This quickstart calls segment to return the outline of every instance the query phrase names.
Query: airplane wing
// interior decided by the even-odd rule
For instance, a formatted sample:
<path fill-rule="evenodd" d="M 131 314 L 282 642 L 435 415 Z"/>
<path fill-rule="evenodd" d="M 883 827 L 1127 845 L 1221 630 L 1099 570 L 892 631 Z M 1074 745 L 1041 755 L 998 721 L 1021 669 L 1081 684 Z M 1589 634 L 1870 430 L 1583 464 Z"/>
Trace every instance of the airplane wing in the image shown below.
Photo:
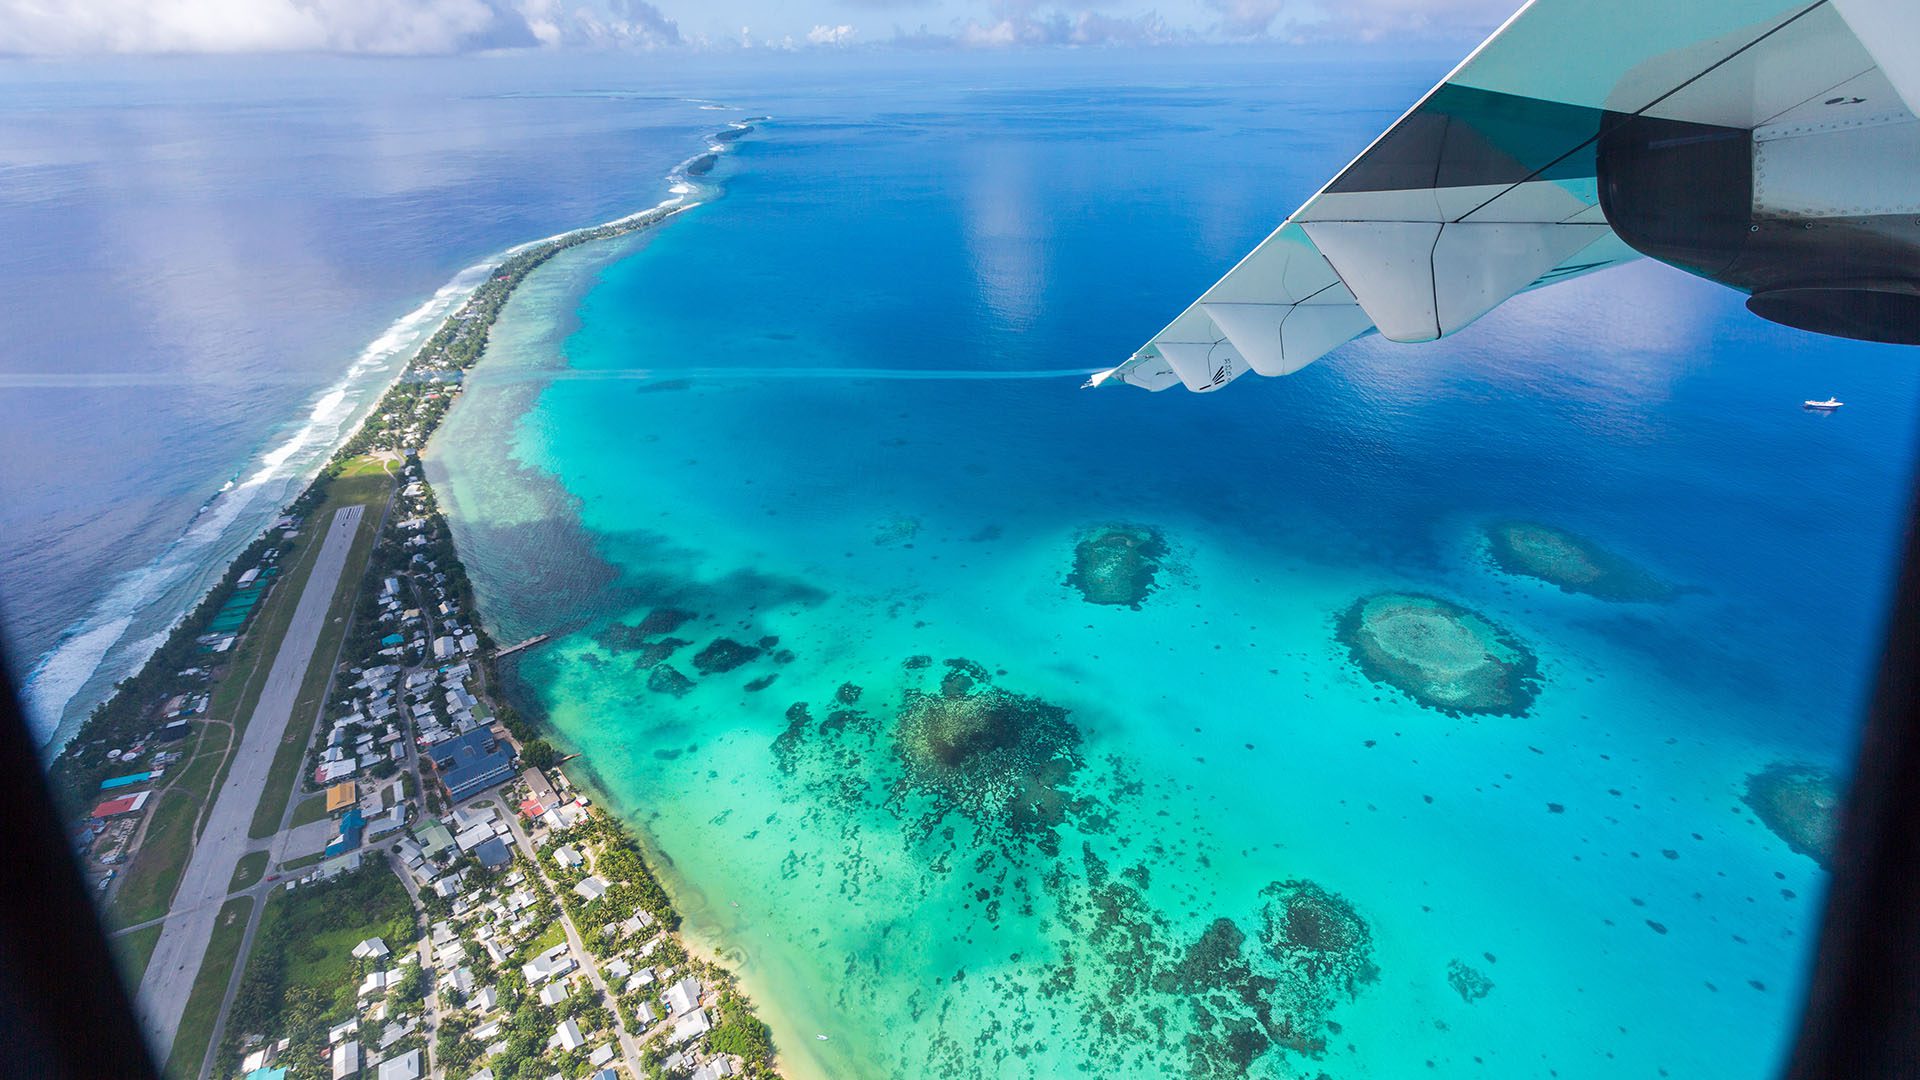
<path fill-rule="evenodd" d="M 1430 341 L 1463 328 L 1513 295 L 1647 255 L 1747 292 L 1755 314 L 1817 332 L 1920 344 L 1920 5 L 1912 0 L 1606 0 L 1531 0 L 1436 87 L 1212 287 L 1122 364 L 1088 381 L 1211 392 L 1243 374 L 1288 375 L 1367 331 L 1401 342 Z"/>

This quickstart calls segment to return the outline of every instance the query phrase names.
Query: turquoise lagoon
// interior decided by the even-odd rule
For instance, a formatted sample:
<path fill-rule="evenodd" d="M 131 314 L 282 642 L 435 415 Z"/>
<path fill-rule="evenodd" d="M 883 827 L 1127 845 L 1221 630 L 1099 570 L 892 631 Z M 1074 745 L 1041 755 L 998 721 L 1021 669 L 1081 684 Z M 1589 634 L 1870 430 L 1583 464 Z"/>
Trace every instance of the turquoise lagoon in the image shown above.
<path fill-rule="evenodd" d="M 1523 298 L 1450 341 L 1419 348 L 1360 341 L 1291 380 L 1244 380 L 1213 396 L 1080 391 L 1072 372 L 1118 361 L 1391 119 L 1430 74 L 1391 67 L 1096 70 L 1005 69 L 985 88 L 957 72 L 741 95 L 776 116 L 723 160 L 699 206 L 653 234 L 561 255 L 522 288 L 428 459 L 497 638 L 556 634 L 517 663 L 515 687 L 654 848 L 696 939 L 737 966 L 798 1077 L 1254 1076 L 1737 1077 L 1771 1072 L 1799 1006 L 1825 878 L 1741 803 L 1747 775 L 1780 761 L 1846 769 L 1865 692 L 1913 444 L 1913 374 L 1891 351 L 1800 336 L 1747 319 L 1732 296 L 1658 267 L 1632 268 Z M 1490 619 L 1538 658 L 1539 694 L 1523 715 L 1449 715 L 1367 678 L 1335 635 L 1341 612 L 1382 590 L 1438 595 Z M 1574 530 L 1682 588 L 1661 603 L 1612 603 L 1495 571 L 1481 529 L 1516 517 Z M 1079 540 L 1113 524 L 1152 529 L 1167 549 L 1138 607 L 1090 604 L 1068 581 Z M 1834 392 L 1851 403 L 1836 417 L 1801 415 L 1798 400 Z M 971 693 L 956 721 L 940 686 Z"/>

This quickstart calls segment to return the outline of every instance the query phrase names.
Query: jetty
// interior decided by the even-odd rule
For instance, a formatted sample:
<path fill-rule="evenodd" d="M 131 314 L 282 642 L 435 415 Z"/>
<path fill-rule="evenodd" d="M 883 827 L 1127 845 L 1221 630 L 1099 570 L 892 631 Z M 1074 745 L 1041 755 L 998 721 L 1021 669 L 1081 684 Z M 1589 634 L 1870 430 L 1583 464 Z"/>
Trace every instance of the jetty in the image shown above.
<path fill-rule="evenodd" d="M 512 654 L 538 645 L 548 640 L 550 635 L 541 633 L 512 645 L 501 648 L 495 654 L 495 658 L 502 658 Z"/>

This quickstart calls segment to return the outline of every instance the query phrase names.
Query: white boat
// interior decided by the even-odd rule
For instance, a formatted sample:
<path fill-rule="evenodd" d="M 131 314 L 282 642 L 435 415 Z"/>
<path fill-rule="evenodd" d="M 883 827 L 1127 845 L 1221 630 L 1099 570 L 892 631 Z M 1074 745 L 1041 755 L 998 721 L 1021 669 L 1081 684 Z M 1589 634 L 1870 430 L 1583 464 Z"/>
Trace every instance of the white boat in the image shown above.
<path fill-rule="evenodd" d="M 1803 401 L 1803 407 L 1807 409 L 1829 411 L 1834 410 L 1840 407 L 1845 403 L 1831 397 L 1823 401 L 1809 400 Z"/>

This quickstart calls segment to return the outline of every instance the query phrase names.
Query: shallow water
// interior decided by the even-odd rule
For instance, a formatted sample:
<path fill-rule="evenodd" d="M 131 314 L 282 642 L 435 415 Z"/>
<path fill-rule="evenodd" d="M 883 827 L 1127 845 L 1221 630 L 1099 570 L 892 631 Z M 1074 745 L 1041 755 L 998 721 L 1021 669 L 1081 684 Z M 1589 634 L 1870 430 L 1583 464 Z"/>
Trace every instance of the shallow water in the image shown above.
<path fill-rule="evenodd" d="M 1522 298 L 1449 341 L 1419 348 L 1361 341 L 1289 380 L 1244 380 L 1214 396 L 1078 391 L 1076 378 L 868 378 L 850 372 L 1022 374 L 1103 366 L 1122 357 L 1397 113 L 1410 97 L 1405 70 L 1349 67 L 1104 74 L 1104 82 L 1012 71 L 990 90 L 928 75 L 855 92 L 793 91 L 742 104 L 777 116 L 715 174 L 727 194 L 651 235 L 554 259 L 511 301 L 491 351 L 428 456 L 497 638 L 556 633 L 517 663 L 519 687 L 657 849 L 693 935 L 737 962 L 798 1075 L 846 1077 L 1267 1075 L 1764 1076 L 1778 1059 L 1798 1006 L 1825 876 L 1756 821 L 1739 799 L 1748 775 L 1782 759 L 1845 768 L 1863 700 L 1913 444 L 1913 373 L 1892 350 L 1806 337 L 1750 320 L 1732 295 L 1658 267 L 1632 267 Z M 1342 612 L 1383 590 L 1437 595 L 1488 618 L 1537 662 L 1539 691 L 1522 716 L 1446 714 L 1366 677 L 1335 633 Z M 1679 588 L 1667 603 L 1615 603 L 1495 571 L 1479 530 L 1517 518 L 1566 527 Z M 1154 529 L 1169 549 L 1140 605 L 1091 604 L 1068 581 L 1078 540 L 1110 523 Z M 719 637 L 762 651 L 728 671 L 702 671 L 695 657 Z M 662 608 L 691 613 L 675 648 L 631 628 Z M 1798 401 L 1832 391 L 1851 404 L 1837 416 L 1803 415 Z"/>

